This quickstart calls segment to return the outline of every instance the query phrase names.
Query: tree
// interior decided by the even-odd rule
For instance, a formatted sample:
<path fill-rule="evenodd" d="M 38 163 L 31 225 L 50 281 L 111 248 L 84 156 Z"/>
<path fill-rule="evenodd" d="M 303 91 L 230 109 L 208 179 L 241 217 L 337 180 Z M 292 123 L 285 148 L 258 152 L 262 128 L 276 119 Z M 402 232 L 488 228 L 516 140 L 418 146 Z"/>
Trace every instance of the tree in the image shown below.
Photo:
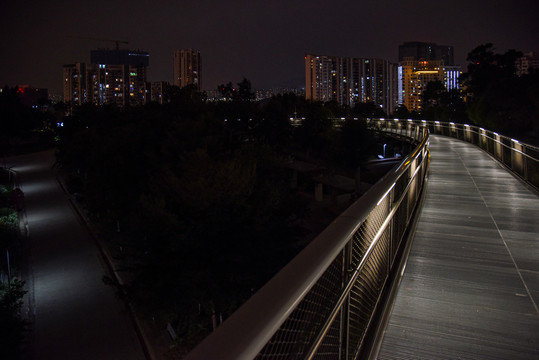
<path fill-rule="evenodd" d="M 366 118 L 378 118 L 385 117 L 386 115 L 382 108 L 378 107 L 372 102 L 361 102 L 356 104 L 352 109 L 351 114 L 355 117 L 360 116 Z"/>
<path fill-rule="evenodd" d="M 466 60 L 469 61 L 466 73 L 462 74 L 461 78 L 472 100 L 477 99 L 491 86 L 502 79 L 516 77 L 516 72 L 515 63 L 518 58 L 522 56 L 522 53 L 513 49 L 508 50 L 505 54 L 494 53 L 494 48 L 492 43 L 487 43 L 474 48 L 468 55 Z"/>
<path fill-rule="evenodd" d="M 442 121 L 448 122 L 449 121 L 465 122 L 466 118 L 465 105 L 461 97 L 460 90 L 456 89 L 447 90 L 441 81 L 432 81 L 427 83 L 426 87 L 422 94 L 422 101 L 421 118 L 424 119 Z"/>
<path fill-rule="evenodd" d="M 421 116 L 420 116 L 418 112 L 414 110 L 414 111 L 410 112 L 407 107 L 403 104 L 402 104 L 400 105 L 399 105 L 395 111 L 394 110 L 393 116 L 400 119 L 420 119 Z"/>
<path fill-rule="evenodd" d="M 515 62 L 523 53 L 512 49 L 502 54 L 496 53 L 492 44 L 488 43 L 477 47 L 468 54 L 467 60 L 470 61 L 467 73 L 463 74 L 464 83 L 468 90 L 469 99 L 467 112 L 469 117 L 475 124 L 486 127 L 492 130 L 503 132 L 509 135 L 526 136 L 539 134 L 539 89 L 537 85 L 538 78 L 535 73 L 517 77 Z"/>
<path fill-rule="evenodd" d="M 26 325 L 26 323 L 20 316 L 20 312 L 22 305 L 22 299 L 26 292 L 23 288 L 25 283 L 16 279 L 9 284 L 0 282 L 0 357 L 4 359 L 14 359 L 18 357 L 19 350 L 19 346 L 23 338 Z"/>

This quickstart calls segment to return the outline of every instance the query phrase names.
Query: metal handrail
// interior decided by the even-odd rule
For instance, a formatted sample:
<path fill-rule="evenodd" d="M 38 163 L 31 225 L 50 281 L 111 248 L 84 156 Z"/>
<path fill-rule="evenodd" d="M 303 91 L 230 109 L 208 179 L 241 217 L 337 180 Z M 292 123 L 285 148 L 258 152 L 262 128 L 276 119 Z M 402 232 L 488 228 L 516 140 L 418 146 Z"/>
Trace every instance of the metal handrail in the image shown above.
<path fill-rule="evenodd" d="M 430 133 L 448 136 L 465 141 L 481 148 L 488 153 L 495 159 L 537 191 L 539 191 L 539 147 L 521 142 L 518 140 L 478 126 L 460 123 L 421 120 L 383 119 L 367 119 L 368 123 L 378 122 L 385 124 L 381 126 L 390 127 L 392 123 L 401 123 L 405 121 L 424 124 L 428 128 Z"/>
<path fill-rule="evenodd" d="M 424 124 L 404 122 L 396 132 L 417 144 L 415 150 L 336 219 L 287 265 L 233 314 L 213 333 L 187 355 L 186 359 L 251 359 L 314 358 L 330 353 L 339 358 L 353 359 L 361 349 L 366 331 L 370 324 L 408 225 L 412 217 L 428 173 L 428 132 Z"/>

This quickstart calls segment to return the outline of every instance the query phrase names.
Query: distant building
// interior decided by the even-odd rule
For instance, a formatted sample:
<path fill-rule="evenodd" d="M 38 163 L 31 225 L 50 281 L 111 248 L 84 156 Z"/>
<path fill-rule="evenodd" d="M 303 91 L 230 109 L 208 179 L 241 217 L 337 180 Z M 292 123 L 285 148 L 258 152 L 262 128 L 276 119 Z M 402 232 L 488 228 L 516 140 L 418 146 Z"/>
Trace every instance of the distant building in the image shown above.
<path fill-rule="evenodd" d="M 434 43 L 422 42 L 406 42 L 399 46 L 398 87 L 398 105 L 405 105 L 408 110 L 413 111 L 420 111 L 422 107 L 421 101 L 423 91 L 429 82 L 434 81 L 438 81 L 442 82 L 447 90 L 458 89 L 460 88 L 459 78 L 461 74 L 460 65 L 454 65 L 454 53 L 453 46 L 439 45 Z"/>
<path fill-rule="evenodd" d="M 164 95 L 166 89 L 169 85 L 169 83 L 164 81 L 161 81 L 157 82 L 147 83 L 147 98 L 148 102 L 155 102 L 161 104 L 163 104 L 165 100 Z"/>
<path fill-rule="evenodd" d="M 173 73 L 174 79 L 173 84 L 181 88 L 192 84 L 196 85 L 198 90 L 201 91 L 202 84 L 201 61 L 200 52 L 192 49 L 183 49 L 174 51 L 173 66 Z"/>
<path fill-rule="evenodd" d="M 142 51 L 135 51 L 119 49 L 113 50 L 91 50 L 91 64 L 80 63 L 68 64 L 63 66 L 64 84 L 64 102 L 74 105 L 80 105 L 84 103 L 92 103 L 97 105 L 112 104 L 123 107 L 141 105 L 146 102 L 146 88 L 147 68 L 149 64 L 149 53 Z"/>
<path fill-rule="evenodd" d="M 86 63 L 76 63 L 74 64 L 68 64 L 63 66 L 63 88 L 64 102 L 69 104 L 76 105 L 80 105 L 86 101 Z"/>
<path fill-rule="evenodd" d="M 259 89 L 255 90 L 255 100 L 259 101 L 260 100 L 268 99 L 274 96 L 286 94 L 295 94 L 293 95 L 304 97 L 305 93 L 304 89 L 300 88 L 284 87 L 273 87 L 275 88 L 263 89 Z"/>
<path fill-rule="evenodd" d="M 439 45 L 427 42 L 406 42 L 399 46 L 399 62 L 403 61 L 407 58 L 412 58 L 415 60 L 425 60 L 429 61 L 434 60 L 442 60 L 445 66 L 454 66 L 454 53 L 453 46 Z"/>
<path fill-rule="evenodd" d="M 534 71 L 539 71 L 539 54 L 532 52 L 528 52 L 518 59 L 517 59 L 515 64 L 516 68 L 516 72 L 517 76 L 520 76 L 532 73 Z"/>
<path fill-rule="evenodd" d="M 305 76 L 306 80 L 305 95 L 306 99 L 318 101 L 335 101 L 342 105 L 352 106 L 361 102 L 371 102 L 389 114 L 395 110 L 397 103 L 397 69 L 395 65 L 386 60 L 379 59 L 355 58 L 332 56 L 323 56 L 308 54 L 305 57 Z"/>
<path fill-rule="evenodd" d="M 459 89 L 459 77 L 461 73 L 459 66 L 445 66 L 443 60 L 416 60 L 412 57 L 405 59 L 399 63 L 398 72 L 398 101 L 399 105 L 405 105 L 408 110 L 413 111 L 420 111 L 422 107 L 422 94 L 428 83 L 432 81 L 439 81 L 443 83 L 447 90 Z"/>
<path fill-rule="evenodd" d="M 17 88 L 17 93 L 19 94 L 22 104 L 34 108 L 39 108 L 41 109 L 46 108 L 49 102 L 49 96 L 48 89 L 42 88 L 34 88 L 28 85 L 19 85 Z"/>

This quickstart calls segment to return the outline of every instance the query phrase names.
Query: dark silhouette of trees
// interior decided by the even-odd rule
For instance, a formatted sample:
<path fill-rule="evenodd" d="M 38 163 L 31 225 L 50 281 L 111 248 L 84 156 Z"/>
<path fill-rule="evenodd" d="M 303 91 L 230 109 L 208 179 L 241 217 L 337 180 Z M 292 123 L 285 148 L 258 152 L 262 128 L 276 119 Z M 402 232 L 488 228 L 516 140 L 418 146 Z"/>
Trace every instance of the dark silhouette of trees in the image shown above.
<path fill-rule="evenodd" d="M 473 100 L 477 100 L 489 87 L 494 85 L 499 81 L 503 79 L 515 77 L 516 75 L 515 61 L 522 56 L 522 53 L 513 49 L 508 50 L 505 54 L 494 53 L 494 48 L 492 43 L 486 43 L 478 46 L 469 53 L 466 60 L 469 61 L 467 72 L 462 75 L 461 79 L 467 89 L 468 95 Z"/>
<path fill-rule="evenodd" d="M 341 129 L 336 131 L 332 117 L 349 115 L 351 110 L 332 103 L 311 102 L 292 94 L 280 95 L 261 103 L 253 102 L 250 82 L 244 78 L 235 91 L 231 84 L 223 86 L 225 94 L 232 94 L 228 101 L 207 102 L 195 87 L 167 88 L 167 102 L 162 105 L 154 103 L 142 107 L 125 109 L 87 105 L 78 107 L 59 130 L 58 161 L 69 176 L 70 189 L 76 191 L 91 217 L 111 242 L 114 254 L 130 274 L 128 283 L 120 288 L 122 293 L 153 314 L 161 314 L 160 321 L 173 323 L 178 334 L 185 339 L 197 339 L 213 328 L 219 315 L 227 316 L 294 256 L 305 242 L 300 220 L 307 214 L 307 204 L 297 189 L 290 188 L 291 172 L 285 165 L 293 157 L 320 162 L 347 174 L 353 172 L 368 156 L 375 140 L 362 119 L 345 121 Z M 303 118 L 300 126 L 292 127 L 290 117 Z"/>
<path fill-rule="evenodd" d="M 25 293 L 24 286 L 24 281 L 16 280 L 9 283 L 0 282 L 0 356 L 4 359 L 17 359 L 20 355 L 20 345 L 23 339 L 26 326 L 26 322 L 20 317 L 20 311 L 23 304 L 22 300 Z"/>
<path fill-rule="evenodd" d="M 461 96 L 461 92 L 457 89 L 447 90 L 441 81 L 430 81 L 427 85 L 422 94 L 422 102 L 421 119 L 434 120 L 448 122 L 466 122 L 466 108 Z"/>
<path fill-rule="evenodd" d="M 399 105 L 395 111 L 394 111 L 393 115 L 395 118 L 404 119 L 421 119 L 421 115 L 416 111 L 415 110 L 411 112 L 409 110 L 405 105 Z"/>
<path fill-rule="evenodd" d="M 495 53 L 493 45 L 489 43 L 477 47 L 468 54 L 468 72 L 463 75 L 464 83 L 468 90 L 468 116 L 475 124 L 510 135 L 521 137 L 538 136 L 539 132 L 539 91 L 537 74 L 527 74 L 520 77 L 516 75 L 515 62 L 523 53 L 512 49 L 502 54 Z"/>

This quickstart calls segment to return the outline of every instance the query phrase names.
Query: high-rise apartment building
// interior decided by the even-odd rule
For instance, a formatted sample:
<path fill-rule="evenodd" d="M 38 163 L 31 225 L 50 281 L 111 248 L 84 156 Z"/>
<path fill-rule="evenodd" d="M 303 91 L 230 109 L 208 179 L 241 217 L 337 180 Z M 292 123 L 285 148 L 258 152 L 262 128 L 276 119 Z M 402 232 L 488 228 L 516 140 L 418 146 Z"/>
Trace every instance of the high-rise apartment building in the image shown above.
<path fill-rule="evenodd" d="M 443 60 L 445 66 L 454 66 L 454 53 L 453 46 L 438 45 L 434 43 L 422 42 L 406 42 L 399 46 L 399 62 L 403 61 L 407 58 L 412 58 L 415 60 Z"/>
<path fill-rule="evenodd" d="M 354 58 L 331 56 L 323 56 L 309 54 L 305 55 L 305 73 L 306 81 L 305 96 L 307 100 L 324 101 L 335 101 L 342 105 L 352 106 L 361 102 L 371 102 L 383 109 L 388 114 L 395 110 L 397 103 L 397 73 L 395 65 L 386 60 L 378 59 Z"/>
<path fill-rule="evenodd" d="M 161 81 L 157 82 L 147 83 L 147 95 L 148 93 L 147 101 L 150 102 L 155 102 L 161 104 L 165 103 L 165 93 L 166 89 L 169 85 L 169 83 L 164 81 Z"/>
<path fill-rule="evenodd" d="M 534 71 L 539 71 L 539 54 L 532 52 L 524 53 L 523 56 L 516 60 L 515 64 L 517 77 L 524 75 L 529 74 Z"/>
<path fill-rule="evenodd" d="M 174 79 L 173 84 L 181 88 L 185 86 L 195 84 L 200 92 L 202 84 L 201 77 L 201 59 L 200 52 L 192 49 L 182 49 L 174 51 L 173 66 L 173 73 Z"/>
<path fill-rule="evenodd" d="M 435 43 L 413 42 L 407 42 L 399 46 L 398 89 L 398 105 L 404 105 L 409 111 L 420 111 L 422 107 L 422 93 L 430 81 L 438 81 L 442 82 L 447 90 L 459 89 L 460 66 L 454 65 L 453 52 L 453 47 L 437 45 Z"/>
<path fill-rule="evenodd" d="M 404 105 L 409 111 L 420 111 L 422 107 L 422 94 L 428 83 L 432 81 L 438 81 L 442 82 L 447 90 L 459 89 L 460 66 L 445 66 L 443 60 L 415 60 L 411 57 L 405 59 L 399 63 L 398 72 L 398 103 Z"/>
<path fill-rule="evenodd" d="M 121 106 L 132 106 L 141 105 L 146 102 L 146 87 L 147 67 L 149 63 L 149 53 L 141 51 L 121 50 L 91 50 L 91 64 L 80 63 L 64 65 L 64 100 L 68 103 L 79 106 L 83 103 L 92 103 L 97 105 L 110 104 Z"/>
<path fill-rule="evenodd" d="M 63 86 L 64 102 L 75 105 L 80 105 L 86 101 L 86 64 L 82 63 L 77 63 L 73 64 L 67 64 L 63 66 Z"/>

